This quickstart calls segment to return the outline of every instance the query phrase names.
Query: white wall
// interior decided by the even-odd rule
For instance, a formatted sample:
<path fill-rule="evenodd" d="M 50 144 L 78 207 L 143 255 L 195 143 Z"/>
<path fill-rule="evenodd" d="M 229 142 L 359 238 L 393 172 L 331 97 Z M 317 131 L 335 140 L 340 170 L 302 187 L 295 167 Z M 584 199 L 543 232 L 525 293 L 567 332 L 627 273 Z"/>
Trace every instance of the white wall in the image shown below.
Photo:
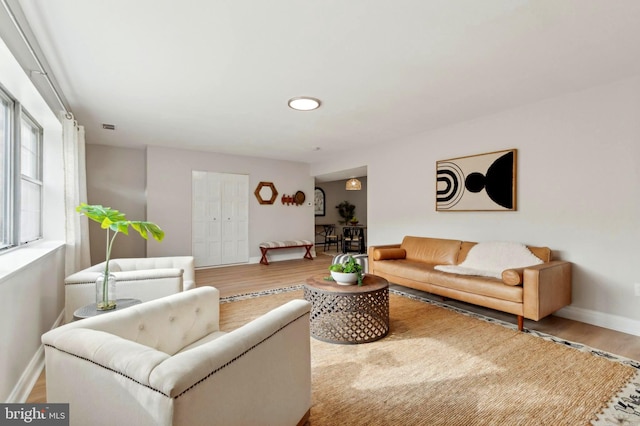
<path fill-rule="evenodd" d="M 64 240 L 65 233 L 63 165 L 62 160 L 61 123 L 49 108 L 13 57 L 4 43 L 0 40 L 0 81 L 11 96 L 17 99 L 43 129 L 44 134 L 43 201 L 44 217 L 43 230 L 46 241 L 22 247 L 0 254 L 0 401 L 21 402 L 25 400 L 33 380 L 37 379 L 43 360 L 43 355 L 40 336 L 51 328 L 59 318 L 64 305 L 63 281 L 64 277 L 64 245 L 51 240 Z"/>
<path fill-rule="evenodd" d="M 41 341 L 41 335 L 52 328 L 57 322 L 62 320 L 61 312 L 64 306 L 64 245 L 57 243 L 48 243 L 44 242 L 22 249 L 22 253 L 11 253 L 14 271 L 0 280 L 0 378 L 0 400 L 8 402 L 24 402 L 33 384 L 38 377 L 44 364 L 44 353 Z"/>
<path fill-rule="evenodd" d="M 406 234 L 450 238 L 474 241 L 507 240 L 551 247 L 557 258 L 573 262 L 573 304 L 558 313 L 563 316 L 640 335 L 640 297 L 635 297 L 632 284 L 640 281 L 637 265 L 640 247 L 640 77 L 638 77 L 548 100 L 377 147 L 364 156 L 368 166 L 368 232 L 370 244 L 399 242 Z M 435 212 L 435 162 L 439 160 L 506 149 L 518 148 L 518 212 Z M 315 165 L 312 172 L 330 173 L 330 165 Z"/>
<path fill-rule="evenodd" d="M 87 181 L 88 203 L 111 207 L 125 213 L 129 220 L 146 220 L 146 196 L 145 192 L 146 178 L 146 159 L 145 150 L 101 145 L 95 145 L 87 144 L 86 149 Z M 146 257 L 146 241 L 134 230 L 130 229 L 129 235 L 118 235 L 112 249 L 111 258 L 133 258 Z M 106 231 L 102 229 L 98 223 L 89 220 L 91 255 L 91 263 L 96 264 L 102 262 L 106 259 Z M 90 142 L 91 136 L 90 131 L 86 139 Z"/>
<path fill-rule="evenodd" d="M 213 172 L 241 174 L 249 175 L 249 251 L 251 262 L 256 262 L 260 259 L 258 244 L 263 241 L 290 239 L 314 239 L 314 218 L 313 205 L 314 181 L 309 172 L 309 164 L 249 157 L 226 155 L 205 152 L 155 147 L 148 147 L 147 152 L 147 220 L 155 222 L 166 232 L 165 239 L 159 243 L 153 240 L 147 243 L 147 256 L 188 255 L 192 254 L 191 239 L 191 178 L 193 170 Z M 278 192 L 277 201 L 272 205 L 260 205 L 253 193 L 260 181 L 273 182 Z M 294 195 L 299 190 L 305 193 L 306 199 L 304 206 L 283 205 L 280 200 L 283 194 Z M 302 253 L 283 253 L 275 252 L 269 254 L 269 259 L 278 260 L 302 257 Z"/>

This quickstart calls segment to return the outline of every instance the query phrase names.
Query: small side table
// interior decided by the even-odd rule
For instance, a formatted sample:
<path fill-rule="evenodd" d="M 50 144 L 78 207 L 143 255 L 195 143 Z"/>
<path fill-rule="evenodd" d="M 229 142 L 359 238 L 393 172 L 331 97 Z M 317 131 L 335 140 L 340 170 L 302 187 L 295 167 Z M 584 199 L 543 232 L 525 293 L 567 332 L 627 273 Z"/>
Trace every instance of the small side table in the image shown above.
<path fill-rule="evenodd" d="M 304 289 L 304 298 L 312 303 L 310 326 L 311 335 L 316 339 L 331 343 L 348 344 L 356 344 L 372 342 L 382 338 L 388 334 L 389 328 L 389 285 L 386 279 L 375 275 L 365 274 L 362 286 L 353 285 L 349 286 L 339 285 L 332 281 L 328 281 L 324 279 L 328 274 L 311 277 L 307 279 Z"/>
<path fill-rule="evenodd" d="M 130 298 L 123 299 L 116 299 L 116 308 L 109 310 L 97 310 L 97 306 L 96 303 L 89 304 L 77 309 L 73 315 L 74 320 L 83 319 L 119 310 L 142 303 L 141 300 Z"/>

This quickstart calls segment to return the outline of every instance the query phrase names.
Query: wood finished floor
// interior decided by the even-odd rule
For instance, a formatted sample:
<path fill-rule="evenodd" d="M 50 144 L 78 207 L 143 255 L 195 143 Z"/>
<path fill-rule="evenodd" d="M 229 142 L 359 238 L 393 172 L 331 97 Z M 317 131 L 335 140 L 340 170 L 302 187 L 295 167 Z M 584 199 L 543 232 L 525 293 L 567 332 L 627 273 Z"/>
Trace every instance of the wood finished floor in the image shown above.
<path fill-rule="evenodd" d="M 197 286 L 213 286 L 219 289 L 222 297 L 230 296 L 301 284 L 310 276 L 318 274 L 326 274 L 331 261 L 331 256 L 320 253 L 313 261 L 306 259 L 274 262 L 269 265 L 256 264 L 242 265 L 196 270 L 196 278 Z M 525 320 L 525 327 L 553 335 L 565 339 L 636 360 L 640 360 L 640 337 L 558 317 L 552 315 L 538 322 Z M 515 316 L 455 301 L 448 301 L 446 303 L 509 322 L 515 323 Z M 35 385 L 27 401 L 34 403 L 46 403 L 46 388 L 44 372 Z"/>

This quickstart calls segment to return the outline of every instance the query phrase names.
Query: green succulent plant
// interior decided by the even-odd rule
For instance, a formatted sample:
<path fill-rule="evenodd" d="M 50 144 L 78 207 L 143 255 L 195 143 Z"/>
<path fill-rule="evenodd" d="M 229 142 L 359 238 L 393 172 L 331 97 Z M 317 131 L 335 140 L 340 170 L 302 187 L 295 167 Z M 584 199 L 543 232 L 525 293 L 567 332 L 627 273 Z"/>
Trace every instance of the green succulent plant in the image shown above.
<path fill-rule="evenodd" d="M 361 286 L 363 281 L 362 265 L 358 264 L 352 256 L 349 256 L 344 263 L 333 264 L 329 266 L 329 270 L 334 272 L 349 273 L 356 273 L 358 278 L 358 285 Z"/>

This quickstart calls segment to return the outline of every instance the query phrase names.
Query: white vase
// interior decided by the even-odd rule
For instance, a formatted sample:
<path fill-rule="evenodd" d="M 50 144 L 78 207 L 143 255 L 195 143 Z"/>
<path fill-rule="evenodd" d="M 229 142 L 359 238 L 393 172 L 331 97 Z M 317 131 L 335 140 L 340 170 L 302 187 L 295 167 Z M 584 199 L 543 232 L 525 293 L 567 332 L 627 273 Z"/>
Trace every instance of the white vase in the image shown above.
<path fill-rule="evenodd" d="M 116 276 L 110 273 L 106 278 L 103 272 L 98 277 L 96 281 L 96 306 L 97 310 L 110 310 L 116 308 Z"/>

